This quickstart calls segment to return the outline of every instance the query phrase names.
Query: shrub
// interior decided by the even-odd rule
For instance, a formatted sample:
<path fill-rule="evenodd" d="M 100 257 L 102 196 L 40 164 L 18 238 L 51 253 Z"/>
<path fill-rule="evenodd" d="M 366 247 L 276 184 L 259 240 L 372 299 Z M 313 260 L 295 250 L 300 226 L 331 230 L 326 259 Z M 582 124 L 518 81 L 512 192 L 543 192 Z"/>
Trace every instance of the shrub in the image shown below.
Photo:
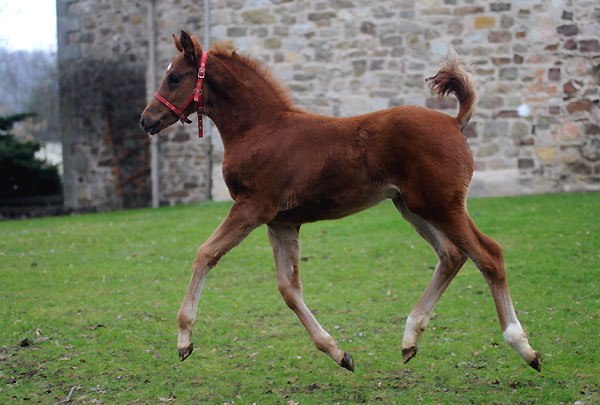
<path fill-rule="evenodd" d="M 35 153 L 40 150 L 40 143 L 33 141 L 20 141 L 8 132 L 15 123 L 31 116 L 31 114 L 16 114 L 6 117 L 0 117 L 0 131 L 5 132 L 0 135 L 0 174 L 0 197 L 23 197 L 58 194 L 62 192 L 62 186 L 57 167 L 35 157 Z"/>

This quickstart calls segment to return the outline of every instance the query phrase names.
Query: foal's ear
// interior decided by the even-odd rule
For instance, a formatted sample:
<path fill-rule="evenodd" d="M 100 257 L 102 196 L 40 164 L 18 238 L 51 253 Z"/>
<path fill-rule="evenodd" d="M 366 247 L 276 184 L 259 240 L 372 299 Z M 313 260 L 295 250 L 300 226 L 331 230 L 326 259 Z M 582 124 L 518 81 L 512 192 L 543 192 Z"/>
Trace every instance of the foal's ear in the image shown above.
<path fill-rule="evenodd" d="M 173 34 L 172 36 L 174 44 L 176 48 L 179 52 L 183 52 L 183 50 L 184 50 L 180 40 Z"/>
<path fill-rule="evenodd" d="M 181 31 L 180 43 L 183 49 L 184 54 L 188 61 L 196 65 L 198 60 L 201 55 L 202 51 L 201 47 L 195 37 L 190 37 L 185 31 Z"/>

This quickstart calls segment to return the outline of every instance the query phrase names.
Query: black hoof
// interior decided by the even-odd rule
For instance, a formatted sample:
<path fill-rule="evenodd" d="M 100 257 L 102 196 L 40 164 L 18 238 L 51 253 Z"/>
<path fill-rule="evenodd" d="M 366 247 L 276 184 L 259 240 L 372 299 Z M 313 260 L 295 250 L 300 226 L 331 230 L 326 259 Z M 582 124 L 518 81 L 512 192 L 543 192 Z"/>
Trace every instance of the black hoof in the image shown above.
<path fill-rule="evenodd" d="M 535 353 L 536 355 L 535 359 L 531 362 L 529 364 L 530 366 L 536 370 L 536 371 L 541 372 L 541 366 L 542 358 L 540 353 L 536 351 Z"/>
<path fill-rule="evenodd" d="M 416 346 L 412 346 L 412 347 L 406 349 L 402 349 L 403 361 L 404 365 L 405 364 L 413 358 L 417 353 L 417 348 Z"/>
<path fill-rule="evenodd" d="M 342 360 L 340 365 L 345 368 L 352 372 L 354 372 L 354 368 L 353 359 L 351 355 L 349 353 L 345 352 L 344 351 L 344 356 Z"/>
<path fill-rule="evenodd" d="M 180 361 L 184 361 L 192 352 L 193 350 L 193 343 L 189 343 L 191 344 L 186 348 L 179 349 L 179 357 Z"/>

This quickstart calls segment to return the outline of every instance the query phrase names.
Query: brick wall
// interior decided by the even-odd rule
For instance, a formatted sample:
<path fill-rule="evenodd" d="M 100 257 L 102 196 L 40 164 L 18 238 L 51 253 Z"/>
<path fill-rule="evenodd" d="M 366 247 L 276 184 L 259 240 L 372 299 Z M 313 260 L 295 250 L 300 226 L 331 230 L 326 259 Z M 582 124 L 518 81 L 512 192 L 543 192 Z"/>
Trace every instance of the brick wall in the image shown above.
<path fill-rule="evenodd" d="M 353 0 L 299 0 L 212 0 L 211 5 L 212 39 L 221 45 L 249 53 L 268 64 L 285 84 L 290 87 L 299 106 L 320 114 L 343 116 L 358 114 L 398 105 L 423 105 L 456 114 L 457 106 L 453 99 L 442 103 L 428 95 L 423 78 L 435 74 L 449 47 L 454 47 L 465 62 L 471 64 L 481 98 L 479 106 L 466 133 L 477 165 L 470 195 L 499 195 L 600 189 L 600 113 L 599 104 L 600 64 L 600 6 L 596 0 L 563 1 L 522 0 L 494 2 L 475 0 L 403 0 L 368 2 Z M 71 42 L 58 46 L 67 49 L 74 42 L 88 39 L 88 51 L 115 58 L 130 57 L 144 60 L 147 43 L 145 2 L 79 0 L 74 3 L 105 7 L 90 18 L 82 9 L 79 28 L 71 26 Z M 162 203 L 191 202 L 206 198 L 207 140 L 198 141 L 194 126 L 175 126 L 160 135 Z M 184 29 L 203 38 L 203 2 L 189 0 L 157 2 L 157 75 L 159 80 L 174 53 L 170 35 Z M 217 199 L 227 196 L 218 178 L 221 147 L 217 132 L 213 130 L 212 138 L 215 164 L 213 193 Z M 89 18 L 102 20 L 104 25 L 87 28 L 82 22 Z"/>

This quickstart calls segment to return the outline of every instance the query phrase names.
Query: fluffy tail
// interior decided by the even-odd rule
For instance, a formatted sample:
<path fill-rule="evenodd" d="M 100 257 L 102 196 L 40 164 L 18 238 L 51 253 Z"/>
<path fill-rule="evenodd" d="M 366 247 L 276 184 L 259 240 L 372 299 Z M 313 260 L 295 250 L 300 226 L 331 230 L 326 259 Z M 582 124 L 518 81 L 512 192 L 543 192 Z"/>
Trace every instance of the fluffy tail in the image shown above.
<path fill-rule="evenodd" d="M 440 98 L 446 96 L 451 93 L 455 95 L 459 102 L 460 106 L 457 119 L 460 123 L 462 129 L 466 126 L 474 111 L 478 98 L 475 82 L 473 77 L 459 61 L 458 56 L 454 49 L 450 49 L 449 53 L 439 72 L 435 76 L 425 79 L 429 82 L 429 86 L 432 94 L 437 94 Z"/>

